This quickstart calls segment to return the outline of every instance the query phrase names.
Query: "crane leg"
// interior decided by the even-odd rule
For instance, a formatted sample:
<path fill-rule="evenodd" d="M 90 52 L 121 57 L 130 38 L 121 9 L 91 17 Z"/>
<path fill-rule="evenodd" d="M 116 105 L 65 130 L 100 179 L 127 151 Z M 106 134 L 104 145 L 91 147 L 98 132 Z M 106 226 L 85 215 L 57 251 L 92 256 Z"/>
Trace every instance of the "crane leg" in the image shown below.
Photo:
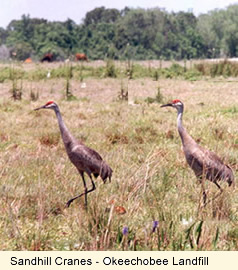
<path fill-rule="evenodd" d="M 215 196 L 214 197 L 212 200 L 214 200 L 222 194 L 223 190 L 220 185 L 216 182 L 213 183 L 219 188 L 220 192 Z"/>
<path fill-rule="evenodd" d="M 205 182 L 204 177 L 201 181 L 202 191 L 203 198 L 203 202 L 204 206 L 206 205 L 207 195 L 205 189 L 205 185 L 204 180 Z"/>
<path fill-rule="evenodd" d="M 222 194 L 223 191 L 220 185 L 216 182 L 213 183 L 219 188 L 219 189 Z"/>
<path fill-rule="evenodd" d="M 92 188 L 88 190 L 86 184 L 85 177 L 84 179 L 84 175 L 83 173 L 79 173 L 81 174 L 84 186 L 84 192 L 79 195 L 76 196 L 69 200 L 66 204 L 67 207 L 69 207 L 74 200 L 78 198 L 79 198 L 84 195 L 85 197 L 85 206 L 87 209 L 87 194 L 91 192 L 96 189 L 95 184 L 90 174 L 90 176 L 89 176 L 91 180 L 92 186 Z"/>
<path fill-rule="evenodd" d="M 87 189 L 85 179 L 84 181 L 85 193 L 84 191 L 85 199 L 85 207 L 87 210 L 87 194 L 91 192 L 96 189 L 95 184 L 92 178 L 91 174 L 88 174 L 90 178 L 92 184 L 92 188 L 89 190 Z"/>
<path fill-rule="evenodd" d="M 206 206 L 207 196 L 205 188 L 205 182 L 204 184 L 205 180 L 204 177 L 198 177 L 198 179 L 201 185 L 201 191 L 203 198 L 203 204 L 201 203 L 201 199 L 199 199 L 198 210 L 197 215 L 200 215 L 198 214 L 202 211 L 200 210 Z"/>
<path fill-rule="evenodd" d="M 204 206 L 206 203 L 207 196 L 205 191 L 205 189 L 203 192 L 203 200 Z"/>
<path fill-rule="evenodd" d="M 204 207 L 209 203 L 212 201 L 213 201 L 217 198 L 222 194 L 223 190 L 220 185 L 216 182 L 212 182 L 219 188 L 220 192 L 216 195 L 210 200 L 206 203 L 205 202 Z"/>

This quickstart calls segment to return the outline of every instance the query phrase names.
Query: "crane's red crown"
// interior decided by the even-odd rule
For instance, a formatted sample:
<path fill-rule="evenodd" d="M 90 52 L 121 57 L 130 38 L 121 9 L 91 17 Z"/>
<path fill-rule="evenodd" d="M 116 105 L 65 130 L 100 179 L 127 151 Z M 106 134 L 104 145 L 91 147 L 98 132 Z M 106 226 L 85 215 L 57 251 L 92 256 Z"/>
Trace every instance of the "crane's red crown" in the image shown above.
<path fill-rule="evenodd" d="M 179 102 L 181 103 L 182 102 L 178 99 L 176 99 L 172 101 L 172 104 L 175 104 Z"/>
<path fill-rule="evenodd" d="M 54 101 L 50 101 L 45 104 L 46 106 L 51 104 L 55 102 Z"/>

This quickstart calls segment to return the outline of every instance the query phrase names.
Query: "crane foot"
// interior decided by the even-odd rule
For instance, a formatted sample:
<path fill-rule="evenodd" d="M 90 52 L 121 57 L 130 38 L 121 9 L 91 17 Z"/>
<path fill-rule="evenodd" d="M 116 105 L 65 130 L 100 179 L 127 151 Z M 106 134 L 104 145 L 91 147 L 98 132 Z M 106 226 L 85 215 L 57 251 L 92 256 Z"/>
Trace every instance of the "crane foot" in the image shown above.
<path fill-rule="evenodd" d="M 67 209 L 71 204 L 73 201 L 71 198 L 66 204 Z"/>

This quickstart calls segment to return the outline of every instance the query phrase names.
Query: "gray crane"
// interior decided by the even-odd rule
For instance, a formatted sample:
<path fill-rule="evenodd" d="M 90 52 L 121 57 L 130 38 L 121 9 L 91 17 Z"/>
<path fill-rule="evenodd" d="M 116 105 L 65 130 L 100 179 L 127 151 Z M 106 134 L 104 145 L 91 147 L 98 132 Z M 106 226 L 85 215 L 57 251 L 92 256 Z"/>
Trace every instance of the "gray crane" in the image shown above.
<path fill-rule="evenodd" d="M 92 173 L 96 179 L 99 175 L 105 184 L 108 177 L 111 183 L 112 170 L 109 166 L 96 151 L 88 147 L 81 142 L 74 138 L 67 128 L 63 121 L 58 105 L 52 101 L 48 101 L 44 106 L 34 109 L 36 110 L 45 109 L 49 109 L 54 110 L 58 121 L 59 127 L 66 151 L 71 162 L 74 164 L 82 178 L 84 186 L 84 192 L 74 197 L 67 202 L 66 205 L 68 208 L 72 202 L 76 199 L 84 195 L 85 197 L 85 206 L 87 209 L 87 194 L 91 192 L 96 189 L 95 184 L 93 180 Z M 84 176 L 84 172 L 88 175 L 91 181 L 92 185 L 91 189 L 88 189 L 86 183 Z"/>
<path fill-rule="evenodd" d="M 203 191 L 203 197 L 204 205 L 206 205 L 206 199 L 207 197 L 204 185 L 204 180 L 205 178 L 209 180 L 215 184 L 219 189 L 221 194 L 223 190 L 217 181 L 222 180 L 228 183 L 230 187 L 234 182 L 234 176 L 232 170 L 229 166 L 224 164 L 220 158 L 214 153 L 208 150 L 203 148 L 195 142 L 195 141 L 187 132 L 182 123 L 182 118 L 184 109 L 184 105 L 180 100 L 176 99 L 170 103 L 160 106 L 163 107 L 172 107 L 176 109 L 178 114 L 177 115 L 177 124 L 179 135 L 180 135 L 186 160 L 187 162 L 194 172 L 199 181 L 201 182 Z"/>

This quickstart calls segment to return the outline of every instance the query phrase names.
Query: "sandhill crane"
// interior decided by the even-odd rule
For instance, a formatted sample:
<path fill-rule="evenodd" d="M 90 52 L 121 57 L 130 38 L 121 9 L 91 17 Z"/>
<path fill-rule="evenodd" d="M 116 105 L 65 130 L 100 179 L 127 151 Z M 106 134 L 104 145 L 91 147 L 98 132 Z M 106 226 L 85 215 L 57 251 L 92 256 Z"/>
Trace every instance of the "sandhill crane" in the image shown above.
<path fill-rule="evenodd" d="M 71 162 L 74 164 L 82 178 L 84 186 L 84 192 L 81 194 L 74 197 L 67 202 L 66 205 L 68 208 L 72 202 L 76 199 L 84 195 L 85 197 L 85 207 L 87 207 L 87 194 L 91 192 L 96 189 L 95 184 L 92 178 L 92 173 L 96 179 L 100 174 L 100 176 L 105 184 L 108 177 L 111 183 L 112 170 L 109 166 L 96 151 L 88 147 L 81 142 L 74 138 L 67 128 L 63 121 L 58 105 L 54 101 L 49 101 L 44 106 L 34 109 L 36 110 L 45 109 L 49 109 L 54 110 L 57 118 L 61 134 L 65 147 L 66 151 Z M 91 180 L 92 188 L 88 190 L 84 176 L 84 171 L 88 175 Z"/>
<path fill-rule="evenodd" d="M 183 149 L 187 162 L 194 172 L 199 181 L 201 182 L 203 191 L 203 196 L 204 206 L 206 203 L 206 198 L 207 196 L 205 191 L 204 182 L 205 178 L 209 180 L 215 184 L 219 189 L 222 194 L 222 188 L 216 181 L 222 180 L 228 183 L 229 186 L 234 183 L 234 176 L 231 168 L 223 163 L 221 159 L 214 153 L 208 150 L 203 148 L 197 144 L 193 138 L 188 134 L 182 123 L 182 118 L 184 109 L 184 105 L 180 100 L 176 99 L 170 103 L 160 106 L 163 107 L 167 107 L 169 106 L 177 109 L 177 123 L 178 131 L 182 141 Z"/>

